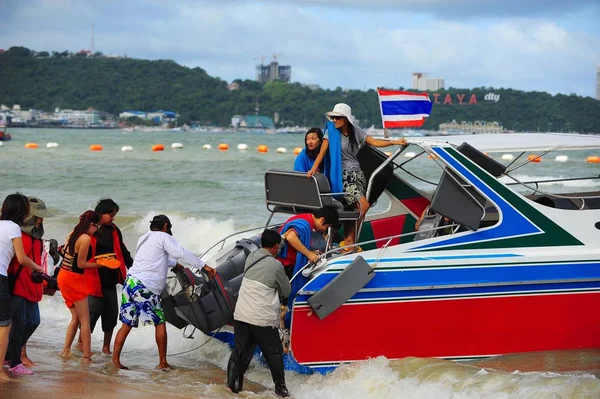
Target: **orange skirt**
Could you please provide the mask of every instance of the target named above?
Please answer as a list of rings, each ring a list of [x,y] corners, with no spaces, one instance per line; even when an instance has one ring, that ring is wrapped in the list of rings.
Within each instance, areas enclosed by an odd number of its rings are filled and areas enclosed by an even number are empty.
[[[58,275],[58,283],[60,291],[65,301],[65,303],[68,308],[72,308],[75,302],[85,299],[89,296],[89,292],[84,275],[82,274],[75,273],[62,268]]]

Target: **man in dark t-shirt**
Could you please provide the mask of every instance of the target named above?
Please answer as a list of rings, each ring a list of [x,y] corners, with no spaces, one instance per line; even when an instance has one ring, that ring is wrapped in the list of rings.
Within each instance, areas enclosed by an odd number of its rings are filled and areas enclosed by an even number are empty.
[[[133,263],[133,259],[124,243],[121,231],[114,223],[114,219],[119,210],[119,206],[111,199],[101,199],[94,210],[101,215],[100,227],[94,235],[92,242],[95,255],[114,254],[117,259],[121,261],[121,266],[118,270],[104,267],[86,272],[86,281],[91,294],[88,298],[91,331],[93,332],[97,321],[101,318],[102,329],[104,333],[102,352],[106,354],[111,354],[110,345],[114,329],[117,324],[119,308],[116,285],[124,282],[126,273]]]

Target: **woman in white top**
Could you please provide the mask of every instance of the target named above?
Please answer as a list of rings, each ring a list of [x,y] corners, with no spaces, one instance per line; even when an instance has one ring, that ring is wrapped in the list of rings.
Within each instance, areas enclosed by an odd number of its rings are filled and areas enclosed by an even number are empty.
[[[8,275],[7,270],[13,256],[16,256],[20,264],[27,267],[41,272],[43,269],[26,256],[23,246],[20,226],[29,213],[29,201],[27,197],[21,194],[17,193],[8,195],[4,201],[0,213],[0,360],[4,360],[6,353],[12,317],[9,303],[10,297],[8,282]],[[5,381],[10,379],[3,369],[0,369],[0,382]]]

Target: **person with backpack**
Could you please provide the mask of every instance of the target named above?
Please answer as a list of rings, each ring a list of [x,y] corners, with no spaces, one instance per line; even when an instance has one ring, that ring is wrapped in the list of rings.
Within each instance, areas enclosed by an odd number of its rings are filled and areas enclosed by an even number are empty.
[[[23,266],[15,255],[12,260],[9,269],[9,273],[16,277],[11,297],[12,327],[9,336],[9,342],[7,354],[10,370],[14,374],[30,375],[34,373],[29,367],[35,365],[23,350],[28,340],[40,324],[40,315],[38,303],[43,299],[43,280],[39,277],[39,272],[35,272],[31,269]],[[43,223],[44,218],[53,216],[47,209],[43,200],[32,196],[28,197],[30,210],[29,214],[20,226],[24,251],[36,264],[44,265],[44,255],[45,251],[43,237],[44,232]]]
[[[30,210],[28,198],[20,193],[7,195],[2,205],[0,212],[0,359],[4,360],[7,350],[12,321],[12,312],[10,306],[10,291],[13,289],[9,285],[8,267],[13,257],[16,256],[20,264],[27,268],[41,272],[43,269],[28,257],[24,251],[21,231],[19,225],[23,223]],[[3,369],[0,369],[0,381],[7,381],[11,378],[5,373]]]

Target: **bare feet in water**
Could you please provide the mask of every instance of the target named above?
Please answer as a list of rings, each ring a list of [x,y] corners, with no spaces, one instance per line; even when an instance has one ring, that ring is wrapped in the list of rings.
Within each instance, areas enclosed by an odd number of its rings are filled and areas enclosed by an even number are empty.
[[[14,380],[11,377],[2,370],[0,370],[0,383],[10,381]]]
[[[83,351],[83,347],[81,342],[79,342],[76,344],[76,348],[75,349],[82,352]]]
[[[63,349],[59,356],[62,358],[69,358],[71,356],[71,352],[70,349]]]
[[[164,371],[168,371],[173,369],[173,367],[166,362],[162,363],[160,363],[156,368],[156,369]]]
[[[103,345],[102,352],[102,353],[107,355],[111,355],[113,353],[110,351],[110,347],[104,346]]]
[[[30,359],[26,356],[22,356],[21,359],[22,364],[27,367],[32,367],[37,365]]]
[[[114,359],[114,357],[112,361],[115,368],[123,370],[129,370],[129,368],[121,364],[121,363],[118,359]]]

